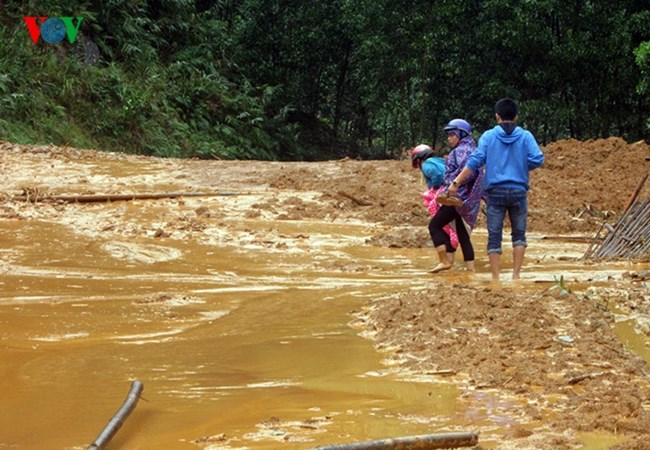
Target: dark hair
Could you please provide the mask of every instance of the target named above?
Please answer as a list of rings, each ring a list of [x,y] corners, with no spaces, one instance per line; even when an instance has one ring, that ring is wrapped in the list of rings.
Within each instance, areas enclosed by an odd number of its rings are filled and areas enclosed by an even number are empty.
[[[495,105],[495,112],[504,120],[509,121],[514,120],[518,113],[518,108],[517,103],[513,100],[509,98],[501,98]]]

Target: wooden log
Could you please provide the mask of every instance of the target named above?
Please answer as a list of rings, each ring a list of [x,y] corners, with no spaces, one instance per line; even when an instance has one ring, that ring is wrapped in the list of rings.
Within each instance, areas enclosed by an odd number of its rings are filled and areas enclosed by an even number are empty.
[[[90,194],[68,195],[46,195],[42,196],[24,195],[12,196],[9,200],[30,202],[34,203],[39,202],[48,202],[60,201],[68,203],[86,203],[101,202],[124,201],[143,200],[169,198],[190,197],[230,196],[241,195],[252,195],[252,192],[216,192],[212,193],[204,192],[174,192],[170,193],[131,194]]]
[[[354,196],[344,191],[338,191],[338,194],[353,201],[355,203],[360,206],[370,206],[374,204],[370,201],[365,200],[357,198]]]
[[[541,240],[551,240],[560,242],[583,243],[587,243],[591,242],[596,238],[591,238],[584,236],[571,236],[551,235],[541,236]]]
[[[100,450],[104,448],[120,428],[131,413],[135,408],[142,392],[143,388],[143,384],[138,380],[132,382],[131,388],[125,401],[117,412],[100,433],[93,443],[89,446],[87,450]]]
[[[457,432],[453,433],[434,434],[369,441],[347,444],[342,444],[327,446],[322,446],[311,449],[313,450],[420,450],[449,449],[463,447],[470,447],[478,445],[478,434],[471,432]]]
[[[587,379],[591,379],[605,375],[612,373],[608,371],[602,371],[604,372],[591,373],[578,376],[572,378],[568,380],[568,384],[570,385],[574,385],[583,381]]]

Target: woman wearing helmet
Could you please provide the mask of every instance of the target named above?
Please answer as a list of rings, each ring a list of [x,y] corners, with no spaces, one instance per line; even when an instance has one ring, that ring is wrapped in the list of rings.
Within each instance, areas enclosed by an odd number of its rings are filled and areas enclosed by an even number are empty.
[[[419,168],[426,181],[428,188],[438,188],[444,183],[445,163],[443,159],[439,157],[437,157],[431,147],[425,144],[421,144],[411,149],[411,159],[413,168]]]
[[[482,194],[482,172],[478,172],[459,189],[457,194],[463,204],[455,206],[443,204],[429,224],[429,232],[439,257],[439,264],[430,271],[436,273],[451,268],[446,249],[444,227],[453,222],[463,254],[467,271],[474,271],[474,252],[470,238],[470,234],[477,220]],[[448,187],[465,165],[469,156],[476,150],[476,144],[471,134],[472,129],[469,123],[462,119],[453,119],[443,128],[447,135],[447,142],[452,150],[447,157],[444,186]]]
[[[444,177],[446,168],[444,159],[436,155],[432,148],[424,143],[412,148],[410,153],[413,168],[419,168],[423,177],[427,183],[428,190],[422,194],[424,204],[432,218],[438,211],[440,206],[435,199],[437,195],[445,189],[444,184]],[[443,230],[446,235],[444,244],[449,262],[453,264],[456,249],[458,245],[458,240],[455,232],[450,226],[445,226]]]

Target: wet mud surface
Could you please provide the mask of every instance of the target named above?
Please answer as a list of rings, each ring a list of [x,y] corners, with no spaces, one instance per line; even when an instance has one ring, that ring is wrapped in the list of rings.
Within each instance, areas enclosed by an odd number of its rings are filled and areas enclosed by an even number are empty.
[[[440,276],[426,273],[436,263],[426,229],[428,216],[420,196],[424,185],[406,161],[338,161],[311,163],[290,162],[165,160],[49,146],[29,147],[5,143],[0,146],[0,169],[3,175],[0,219],[4,224],[1,267],[4,304],[64,302],[83,281],[65,282],[57,289],[24,284],[18,254],[55,254],[58,245],[75,234],[89,240],[79,252],[82,266],[125,267],[125,272],[154,282],[157,270],[183,257],[179,242],[230,250],[253,260],[257,251],[275,255],[276,266],[267,271],[295,270],[286,259],[300,252],[303,271],[330,271],[348,276],[390,276],[390,269],[367,256],[396,250],[419,252],[411,262],[400,260],[399,277],[413,277],[376,291],[348,311],[349,327],[372,342],[389,370],[432,383],[450,383],[459,389],[464,416],[453,418],[457,428],[480,432],[482,447],[503,449],[650,448],[647,437],[650,426],[650,367],[646,341],[650,335],[649,259],[608,262],[583,261],[581,256],[603,221],[615,225],[638,182],[650,169],[648,144],[611,139],[595,141],[561,141],[545,147],[546,165],[531,176],[529,229],[532,235],[520,282],[490,283],[485,251],[485,221],[481,214],[475,233],[478,273],[469,276],[458,266]],[[177,327],[172,303],[200,304],[202,292],[194,285],[194,295],[154,294],[143,288],[141,297],[132,294],[131,305],[146,314],[146,321],[166,321]],[[310,221],[320,227],[348,225],[361,228],[362,240],[351,237],[368,254],[363,258],[323,257],[322,247],[332,254],[343,251],[344,243],[311,240]],[[310,448],[309,432],[326,430],[334,418],[316,413],[302,422],[284,422],[275,416],[258,423],[259,434],[278,437],[291,428],[300,448]],[[59,195],[80,195],[181,192],[212,196],[181,196],[134,202],[71,203],[47,197]],[[188,445],[203,448],[247,448],[218,430],[188,439]],[[217,272],[235,287],[246,263],[228,273],[228,261]],[[59,226],[53,236],[36,245],[28,239],[29,226],[42,235]],[[185,263],[188,271],[210,271],[200,262],[214,257],[207,254]],[[152,335],[133,332],[129,341],[153,339]],[[282,448],[293,441],[281,438],[268,448]],[[504,280],[508,275],[508,254],[504,246]],[[140,267],[150,267],[150,273],[132,273]],[[628,324],[627,334],[621,335],[620,324]],[[624,338],[634,336],[636,350]],[[76,273],[77,279],[93,278],[87,274]],[[647,185],[640,196],[649,196]],[[64,230],[75,231],[67,239]]]

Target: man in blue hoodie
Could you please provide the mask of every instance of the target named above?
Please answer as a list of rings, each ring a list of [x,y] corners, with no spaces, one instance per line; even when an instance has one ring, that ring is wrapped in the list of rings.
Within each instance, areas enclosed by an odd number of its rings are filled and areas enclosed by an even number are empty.
[[[452,182],[448,189],[449,194],[455,194],[459,186],[473,173],[485,165],[484,190],[487,195],[487,216],[488,238],[487,248],[493,280],[498,280],[499,276],[503,226],[506,212],[509,216],[512,230],[513,260],[513,280],[519,279],[526,247],[527,207],[527,192],[529,188],[529,172],[541,166],[545,158],[533,135],[516,124],[518,109],[516,102],[509,98],[503,98],[496,103],[495,108],[497,125],[483,134],[478,141],[478,148],[470,157],[464,169]]]

